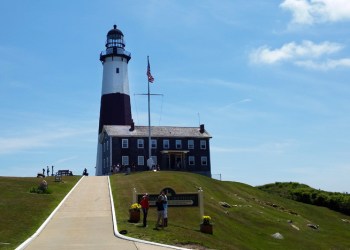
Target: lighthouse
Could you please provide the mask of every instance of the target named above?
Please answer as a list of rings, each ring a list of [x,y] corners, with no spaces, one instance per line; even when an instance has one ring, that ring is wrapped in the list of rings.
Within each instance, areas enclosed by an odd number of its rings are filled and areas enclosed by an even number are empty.
[[[129,91],[128,68],[128,63],[131,58],[131,53],[125,50],[124,34],[114,24],[113,29],[108,31],[105,46],[105,50],[100,53],[100,60],[103,66],[102,87],[100,110],[99,126],[98,133],[100,137],[104,125],[129,125],[133,124],[131,113],[131,108]],[[96,175],[106,175],[110,168],[109,162],[103,162],[102,159],[103,150],[102,145],[98,142],[96,169]]]
[[[105,46],[106,50],[101,52],[100,57],[103,67],[102,91],[101,96],[100,116],[99,125],[99,132],[100,134],[104,125],[131,125],[132,121],[129,90],[128,71],[128,63],[131,58],[131,56],[129,52],[125,50],[124,34],[114,25],[114,28],[107,33],[107,38]]]

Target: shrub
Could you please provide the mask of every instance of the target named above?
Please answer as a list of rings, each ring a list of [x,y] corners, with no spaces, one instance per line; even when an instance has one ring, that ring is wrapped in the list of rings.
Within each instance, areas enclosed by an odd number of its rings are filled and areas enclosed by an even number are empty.
[[[30,189],[30,193],[45,194],[52,194],[52,190],[48,188],[48,189],[43,190],[39,188],[35,187],[33,187]]]
[[[49,189],[48,186],[47,182],[44,180],[42,180],[39,185],[38,187],[33,187],[30,189],[30,193],[47,194],[51,194],[52,192],[53,191]]]

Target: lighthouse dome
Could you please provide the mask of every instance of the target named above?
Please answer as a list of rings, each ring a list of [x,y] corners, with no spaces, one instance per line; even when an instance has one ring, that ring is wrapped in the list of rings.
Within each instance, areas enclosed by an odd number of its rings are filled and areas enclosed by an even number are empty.
[[[123,36],[123,34],[119,29],[118,30],[116,25],[115,25],[113,26],[114,28],[110,30],[107,34],[107,37],[112,36],[116,36],[120,35]]]
[[[116,25],[114,25],[112,29],[107,33],[106,48],[118,47],[123,48],[125,47],[124,39],[124,35],[119,29],[118,30]]]

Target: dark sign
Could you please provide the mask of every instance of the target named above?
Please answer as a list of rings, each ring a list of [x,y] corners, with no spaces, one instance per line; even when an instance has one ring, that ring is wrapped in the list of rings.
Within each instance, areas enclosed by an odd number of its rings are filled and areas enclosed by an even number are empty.
[[[168,202],[168,206],[172,207],[191,206],[198,206],[199,202],[198,193],[184,193],[176,194],[174,190],[171,188],[167,187],[162,190],[159,194],[148,194],[149,196],[149,202],[150,206],[155,206],[158,197],[163,191],[167,198]],[[137,196],[138,202],[140,202],[144,194],[138,194]]]

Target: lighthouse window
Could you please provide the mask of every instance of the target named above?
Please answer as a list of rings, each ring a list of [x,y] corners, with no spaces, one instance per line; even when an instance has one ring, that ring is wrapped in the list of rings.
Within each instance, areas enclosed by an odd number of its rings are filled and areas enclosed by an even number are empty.
[[[118,75],[119,71],[119,68],[116,68],[116,72]]]

